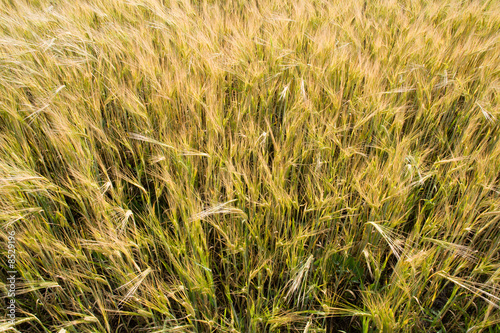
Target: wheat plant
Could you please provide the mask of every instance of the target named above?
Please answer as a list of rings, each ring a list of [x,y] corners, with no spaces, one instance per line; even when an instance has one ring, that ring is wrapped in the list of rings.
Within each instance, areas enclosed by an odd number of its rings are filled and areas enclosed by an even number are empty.
[[[312,0],[206,0],[0,0],[0,288],[3,302],[0,332],[500,332],[500,4],[494,0],[364,0],[342,1]],[[9,259],[8,242],[15,242],[15,321],[9,317]]]

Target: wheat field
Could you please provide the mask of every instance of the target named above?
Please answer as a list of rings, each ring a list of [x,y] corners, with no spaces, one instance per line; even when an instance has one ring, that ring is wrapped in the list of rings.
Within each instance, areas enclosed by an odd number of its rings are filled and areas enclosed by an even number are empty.
[[[0,286],[3,303],[0,332],[420,332],[500,332],[500,3],[493,0],[357,0],[342,2],[319,0],[236,0],[206,1],[184,0],[0,0]],[[9,301],[15,301],[15,318],[10,314]]]

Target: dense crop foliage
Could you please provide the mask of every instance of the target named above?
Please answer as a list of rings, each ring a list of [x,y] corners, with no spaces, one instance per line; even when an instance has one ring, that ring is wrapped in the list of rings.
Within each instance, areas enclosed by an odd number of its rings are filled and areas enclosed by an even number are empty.
[[[17,282],[17,322],[0,321],[0,331],[43,332],[496,332],[500,331],[500,111],[500,7],[498,1],[423,0],[351,1],[301,0],[204,1],[174,0],[0,0],[0,255],[2,296],[8,294],[7,245],[10,230],[15,230]]]

